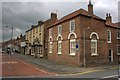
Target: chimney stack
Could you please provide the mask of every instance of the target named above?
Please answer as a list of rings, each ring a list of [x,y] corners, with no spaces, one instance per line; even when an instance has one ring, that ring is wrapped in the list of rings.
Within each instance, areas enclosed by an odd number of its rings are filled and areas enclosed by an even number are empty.
[[[45,22],[42,21],[38,21],[38,25],[41,25]]]
[[[52,12],[51,15],[51,19],[57,19],[57,14]]]
[[[32,25],[31,28],[35,27],[35,25]]]
[[[106,22],[112,22],[112,18],[109,12],[109,14],[107,13],[106,13]]]
[[[88,13],[91,15],[93,15],[93,5],[91,4],[91,0],[89,0],[88,9]]]

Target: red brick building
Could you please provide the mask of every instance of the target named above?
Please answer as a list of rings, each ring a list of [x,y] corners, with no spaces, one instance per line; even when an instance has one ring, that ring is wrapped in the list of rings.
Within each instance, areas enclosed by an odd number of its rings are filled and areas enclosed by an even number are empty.
[[[49,60],[61,63],[67,64],[80,65],[99,64],[107,63],[109,62],[113,62],[117,60],[117,53],[120,53],[120,29],[118,26],[118,25],[112,23],[112,18],[110,14],[106,14],[106,19],[103,19],[95,15],[93,10],[93,6],[90,1],[88,5],[88,11],[84,10],[85,9],[80,9],[65,16],[52,25],[48,28],[49,33],[48,46],[48,58]]]

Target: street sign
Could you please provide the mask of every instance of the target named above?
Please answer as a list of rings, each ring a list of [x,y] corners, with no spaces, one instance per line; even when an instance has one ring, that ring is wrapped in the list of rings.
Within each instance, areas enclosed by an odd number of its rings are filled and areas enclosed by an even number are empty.
[[[76,45],[76,50],[79,50],[79,42],[77,42]]]

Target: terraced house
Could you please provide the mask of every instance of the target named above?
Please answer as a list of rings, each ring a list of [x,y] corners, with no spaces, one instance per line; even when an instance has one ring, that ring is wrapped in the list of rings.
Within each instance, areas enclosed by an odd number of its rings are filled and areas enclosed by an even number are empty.
[[[48,43],[47,45],[48,33],[47,28],[52,24],[56,22],[57,20],[57,14],[55,13],[51,13],[50,17],[51,18],[47,20],[43,22],[44,21],[38,21],[38,24],[36,25],[32,25],[30,29],[26,31],[26,52],[24,53],[29,54],[34,56],[35,57],[39,57],[37,58],[43,57],[47,58],[47,49],[48,51],[47,47]]]
[[[45,22],[41,21],[38,21],[38,24],[36,26],[34,25],[31,26],[31,29],[27,30],[26,33],[26,44],[27,42],[26,50],[26,54],[29,54],[34,56],[35,57],[43,57],[44,47],[44,24],[43,23]]]
[[[67,15],[60,19],[55,23],[51,25],[48,29],[49,30],[48,47],[49,51],[48,52],[48,59],[55,62],[67,64],[80,65],[78,66],[84,65],[84,66],[93,64],[97,64],[97,65],[106,63],[113,62],[117,61],[117,53],[120,53],[120,27],[112,22],[112,17],[111,15],[107,13],[106,15],[106,19],[103,19],[95,15],[93,10],[93,6],[90,1],[88,5],[88,11],[81,9],[75,11]]]

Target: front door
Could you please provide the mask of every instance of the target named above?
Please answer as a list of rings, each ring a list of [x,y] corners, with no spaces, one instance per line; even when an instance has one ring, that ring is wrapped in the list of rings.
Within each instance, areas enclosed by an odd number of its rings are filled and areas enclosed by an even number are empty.
[[[112,62],[113,62],[113,51],[111,50],[109,50],[109,61]]]

